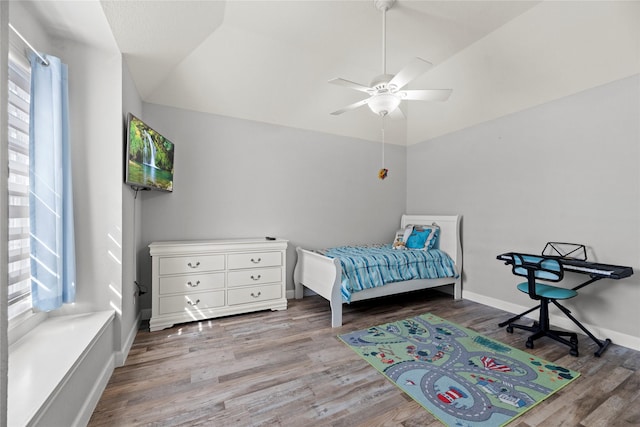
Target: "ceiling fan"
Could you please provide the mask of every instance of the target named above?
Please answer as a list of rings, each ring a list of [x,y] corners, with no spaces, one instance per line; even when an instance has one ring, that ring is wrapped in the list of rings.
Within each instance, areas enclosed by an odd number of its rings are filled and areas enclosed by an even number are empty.
[[[398,107],[403,100],[440,101],[448,100],[452,90],[446,89],[402,90],[408,83],[428,70],[433,65],[426,60],[416,57],[411,62],[395,75],[386,73],[386,13],[394,4],[397,0],[374,0],[374,6],[382,12],[383,20],[383,35],[382,58],[383,74],[375,77],[369,86],[364,85],[340,78],[329,80],[330,83],[342,86],[366,93],[369,97],[335,111],[330,114],[337,115],[354,110],[366,104],[376,114],[381,116],[404,117],[401,111]]]

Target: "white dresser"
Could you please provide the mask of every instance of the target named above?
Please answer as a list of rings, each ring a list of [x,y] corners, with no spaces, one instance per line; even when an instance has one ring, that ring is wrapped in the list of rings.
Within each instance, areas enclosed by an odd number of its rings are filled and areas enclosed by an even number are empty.
[[[174,324],[267,309],[284,311],[287,307],[286,292],[286,255],[287,241],[282,239],[270,240],[254,238],[250,239],[231,239],[227,240],[154,242],[149,245],[152,262],[152,315],[150,321],[150,330],[155,331],[170,327]]]

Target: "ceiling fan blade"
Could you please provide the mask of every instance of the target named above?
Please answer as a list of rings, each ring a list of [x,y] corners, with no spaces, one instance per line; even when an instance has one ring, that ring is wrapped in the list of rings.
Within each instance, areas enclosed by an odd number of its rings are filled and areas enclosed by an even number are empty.
[[[360,107],[367,104],[371,98],[367,98],[363,100],[347,106],[335,111],[330,114],[332,115],[339,115],[345,112],[351,111]]]
[[[398,91],[412,80],[428,70],[432,65],[431,63],[418,57],[416,57],[407,65],[394,76],[389,83],[389,87],[390,86],[394,85]]]
[[[340,78],[335,78],[328,81],[330,83],[342,86],[353,89],[370,94],[372,93],[373,89],[369,87],[347,80]]]
[[[450,96],[453,90],[449,89],[428,89],[424,90],[406,90],[400,92],[403,100],[413,100],[436,101],[446,101]]]

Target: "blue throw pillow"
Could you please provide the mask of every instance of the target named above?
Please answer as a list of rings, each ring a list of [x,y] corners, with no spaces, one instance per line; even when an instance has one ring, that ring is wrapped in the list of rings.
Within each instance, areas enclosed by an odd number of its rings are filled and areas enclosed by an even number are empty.
[[[408,239],[407,238],[406,247],[410,249],[425,249],[425,244],[431,232],[431,229],[426,229],[415,227]]]

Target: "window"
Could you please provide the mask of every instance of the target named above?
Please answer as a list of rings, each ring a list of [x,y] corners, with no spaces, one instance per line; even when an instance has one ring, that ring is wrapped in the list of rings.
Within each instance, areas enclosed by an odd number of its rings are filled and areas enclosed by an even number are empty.
[[[9,149],[8,155],[9,167],[8,190],[8,306],[8,316],[10,320],[31,309],[30,239],[29,230],[29,149],[30,71],[26,64],[22,65],[11,54],[9,59],[8,122],[8,133]]]

